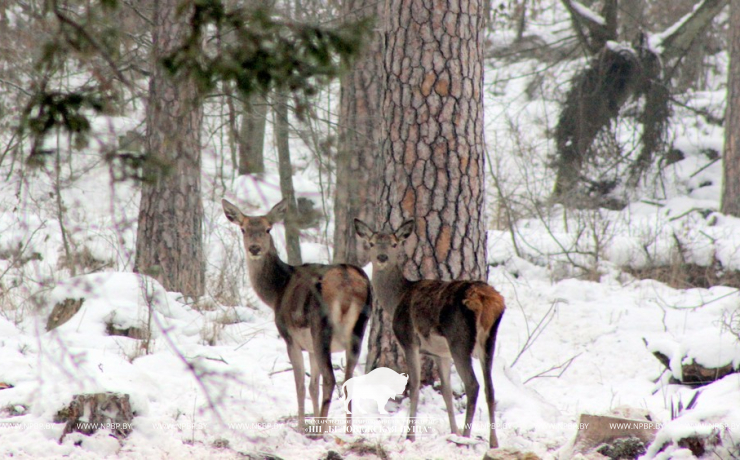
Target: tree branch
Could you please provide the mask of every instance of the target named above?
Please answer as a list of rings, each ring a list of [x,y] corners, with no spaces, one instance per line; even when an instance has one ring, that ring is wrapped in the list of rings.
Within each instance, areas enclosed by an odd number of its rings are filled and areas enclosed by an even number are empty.
[[[692,12],[687,14],[680,20],[663,32],[652,37],[650,45],[653,49],[657,50],[664,60],[668,60],[680,57],[687,53],[693,41],[712,21],[717,14],[728,4],[728,0],[704,0],[696,6]]]
[[[572,0],[561,0],[570,15],[579,39],[586,49],[592,54],[596,54],[605,45],[606,41],[616,38],[609,33],[609,27],[606,20],[600,15],[579,2]],[[588,35],[584,30],[588,30]]]

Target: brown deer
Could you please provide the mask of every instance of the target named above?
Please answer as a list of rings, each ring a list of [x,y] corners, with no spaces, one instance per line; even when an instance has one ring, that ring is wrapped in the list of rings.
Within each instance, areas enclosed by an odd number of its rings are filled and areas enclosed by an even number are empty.
[[[407,437],[413,441],[420,382],[420,351],[433,356],[439,371],[443,395],[452,432],[458,435],[450,384],[450,373],[452,361],[463,381],[467,397],[467,405],[463,435],[469,438],[479,390],[479,385],[474,373],[471,356],[475,355],[480,359],[484,378],[484,386],[490,421],[489,445],[497,448],[494,412],[494,391],[491,372],[497,331],[505,309],[503,297],[487,283],[479,281],[408,280],[403,273],[402,244],[415,230],[414,220],[405,221],[395,233],[376,232],[360,220],[354,219],[356,234],[367,243],[373,268],[372,284],[379,303],[390,314],[394,333],[404,351],[408,367],[410,390],[410,416]]]
[[[246,261],[251,284],[259,298],[274,310],[277,328],[281,337],[285,340],[294,375],[298,402],[298,430],[305,430],[305,387],[303,351],[308,351],[311,368],[309,390],[315,417],[327,417],[336,382],[331,361],[331,352],[346,351],[345,381],[352,377],[358,358],[366,324],[371,311],[372,299],[371,283],[362,269],[351,265],[304,264],[299,266],[291,266],[280,259],[270,233],[273,224],[282,220],[287,209],[287,201],[283,200],[272,208],[268,214],[261,216],[247,216],[226,199],[222,203],[226,218],[240,227],[247,256]],[[319,376],[321,376],[322,398],[319,408]],[[351,415],[347,414],[347,430],[351,423]]]

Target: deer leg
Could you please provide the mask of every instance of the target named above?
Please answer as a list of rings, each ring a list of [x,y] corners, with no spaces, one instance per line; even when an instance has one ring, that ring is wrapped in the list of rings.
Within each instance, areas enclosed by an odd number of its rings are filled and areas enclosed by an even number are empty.
[[[346,350],[346,362],[344,383],[353,377],[354,369],[356,366],[359,356],[359,345],[355,351],[354,343]],[[346,412],[346,432],[351,434],[352,418],[352,402],[351,400],[347,402]],[[340,396],[344,399],[344,393]],[[351,340],[354,342],[354,336]]]
[[[331,351],[332,329],[330,325],[325,324],[317,330],[313,332],[315,356],[317,361],[322,379],[321,385],[322,387],[320,417],[324,418],[328,417],[332,396],[336,383],[331,360]],[[327,425],[325,421],[322,425],[324,431]]]
[[[287,343],[288,353],[293,370],[295,382],[298,404],[298,430],[303,433],[305,429],[305,380],[303,356],[300,347],[295,343]]]
[[[404,347],[409,374],[410,401],[409,420],[407,435],[407,439],[415,441],[416,418],[420,383],[420,362],[419,349],[418,344]]]
[[[318,362],[314,352],[309,352],[310,369],[309,392],[313,408],[313,417],[319,417],[319,382],[320,372]]]
[[[434,359],[439,371],[443,398],[447,409],[451,432],[454,434],[459,434],[455,418],[454,409],[450,379],[451,366],[452,362],[451,358],[447,357],[439,357],[435,356]]]
[[[353,328],[346,351],[346,362],[344,383],[353,377],[354,371],[360,355],[362,341],[368,316],[361,312]],[[346,419],[346,429],[347,433],[351,433],[352,419],[352,401],[350,400],[346,409],[347,410]],[[343,393],[341,396],[344,397]]]
[[[490,331],[480,359],[484,382],[484,388],[489,415],[490,428],[489,437],[489,445],[492,449],[498,447],[498,442],[495,427],[495,394],[492,379],[492,371],[493,357],[495,350],[495,344],[498,327],[501,321],[500,316]]]
[[[467,402],[465,422],[463,433],[463,437],[469,437],[471,432],[472,426],[477,400],[479,389],[479,385],[474,373],[471,355],[466,353],[456,353],[453,349],[453,359],[458,373],[463,381],[467,397]]]

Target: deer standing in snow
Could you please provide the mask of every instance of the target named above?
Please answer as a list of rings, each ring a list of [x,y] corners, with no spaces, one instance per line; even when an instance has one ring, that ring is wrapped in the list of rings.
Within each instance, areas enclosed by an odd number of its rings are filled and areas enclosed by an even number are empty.
[[[277,329],[286,343],[289,357],[293,370],[298,402],[298,429],[303,432],[305,425],[305,385],[303,351],[309,352],[310,368],[309,390],[315,417],[327,417],[336,382],[331,361],[331,352],[346,351],[345,381],[352,377],[357,362],[366,325],[371,311],[372,299],[371,283],[364,271],[357,267],[345,264],[328,265],[322,264],[307,264],[292,266],[282,261],[277,253],[270,231],[274,223],[283,220],[288,202],[283,200],[272,208],[268,214],[260,216],[247,216],[226,199],[222,203],[226,218],[240,227],[247,256],[247,266],[251,284],[259,298],[274,310]],[[321,376],[322,396],[319,408],[319,376]],[[352,416],[347,414],[348,430]]]
[[[367,243],[373,268],[372,284],[379,303],[390,314],[394,333],[404,351],[408,368],[410,391],[410,405],[408,438],[414,440],[414,422],[417,412],[420,378],[420,351],[432,355],[439,370],[442,390],[452,432],[458,435],[450,384],[450,370],[453,361],[464,384],[467,397],[467,404],[463,436],[469,437],[477,400],[479,385],[474,373],[471,357],[475,354],[480,359],[483,372],[484,386],[490,421],[489,443],[491,447],[499,446],[495,432],[494,403],[494,391],[491,372],[497,331],[505,309],[503,297],[487,283],[479,281],[408,280],[403,273],[402,244],[414,231],[414,220],[405,221],[395,233],[376,232],[360,220],[354,219],[356,234]]]

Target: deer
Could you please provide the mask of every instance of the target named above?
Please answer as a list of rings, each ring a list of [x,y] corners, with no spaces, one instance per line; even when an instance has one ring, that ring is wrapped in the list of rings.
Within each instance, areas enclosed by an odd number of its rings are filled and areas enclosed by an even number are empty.
[[[276,326],[287,347],[289,360],[292,365],[298,402],[298,431],[305,432],[305,385],[303,351],[308,351],[310,366],[309,392],[315,417],[327,418],[336,382],[330,353],[344,351],[346,355],[345,381],[352,378],[358,359],[366,325],[371,311],[373,298],[370,280],[362,269],[348,264],[307,264],[292,266],[280,259],[270,232],[274,224],[284,219],[288,204],[287,200],[280,201],[265,215],[249,216],[242,213],[238,207],[224,199],[222,205],[227,219],[240,227],[242,233],[249,279],[257,296],[274,311]],[[346,414],[347,431],[351,425],[351,414]],[[319,400],[319,375],[321,379],[321,400]],[[327,426],[322,424],[321,433]]]
[[[439,371],[442,391],[452,434],[459,434],[455,418],[450,379],[451,366],[453,362],[464,384],[467,400],[463,437],[470,437],[479,389],[479,384],[473,371],[472,356],[478,356],[483,372],[484,387],[490,420],[489,444],[491,448],[498,447],[495,425],[492,368],[496,337],[505,308],[504,297],[486,282],[465,280],[447,281],[427,279],[412,281],[406,278],[403,272],[404,255],[403,244],[414,231],[416,223],[412,220],[405,221],[396,232],[377,232],[359,219],[354,219],[355,232],[366,245],[372,264],[372,285],[379,304],[392,317],[392,329],[404,352],[408,368],[410,405],[407,438],[413,441],[420,382],[420,352],[431,355]]]

